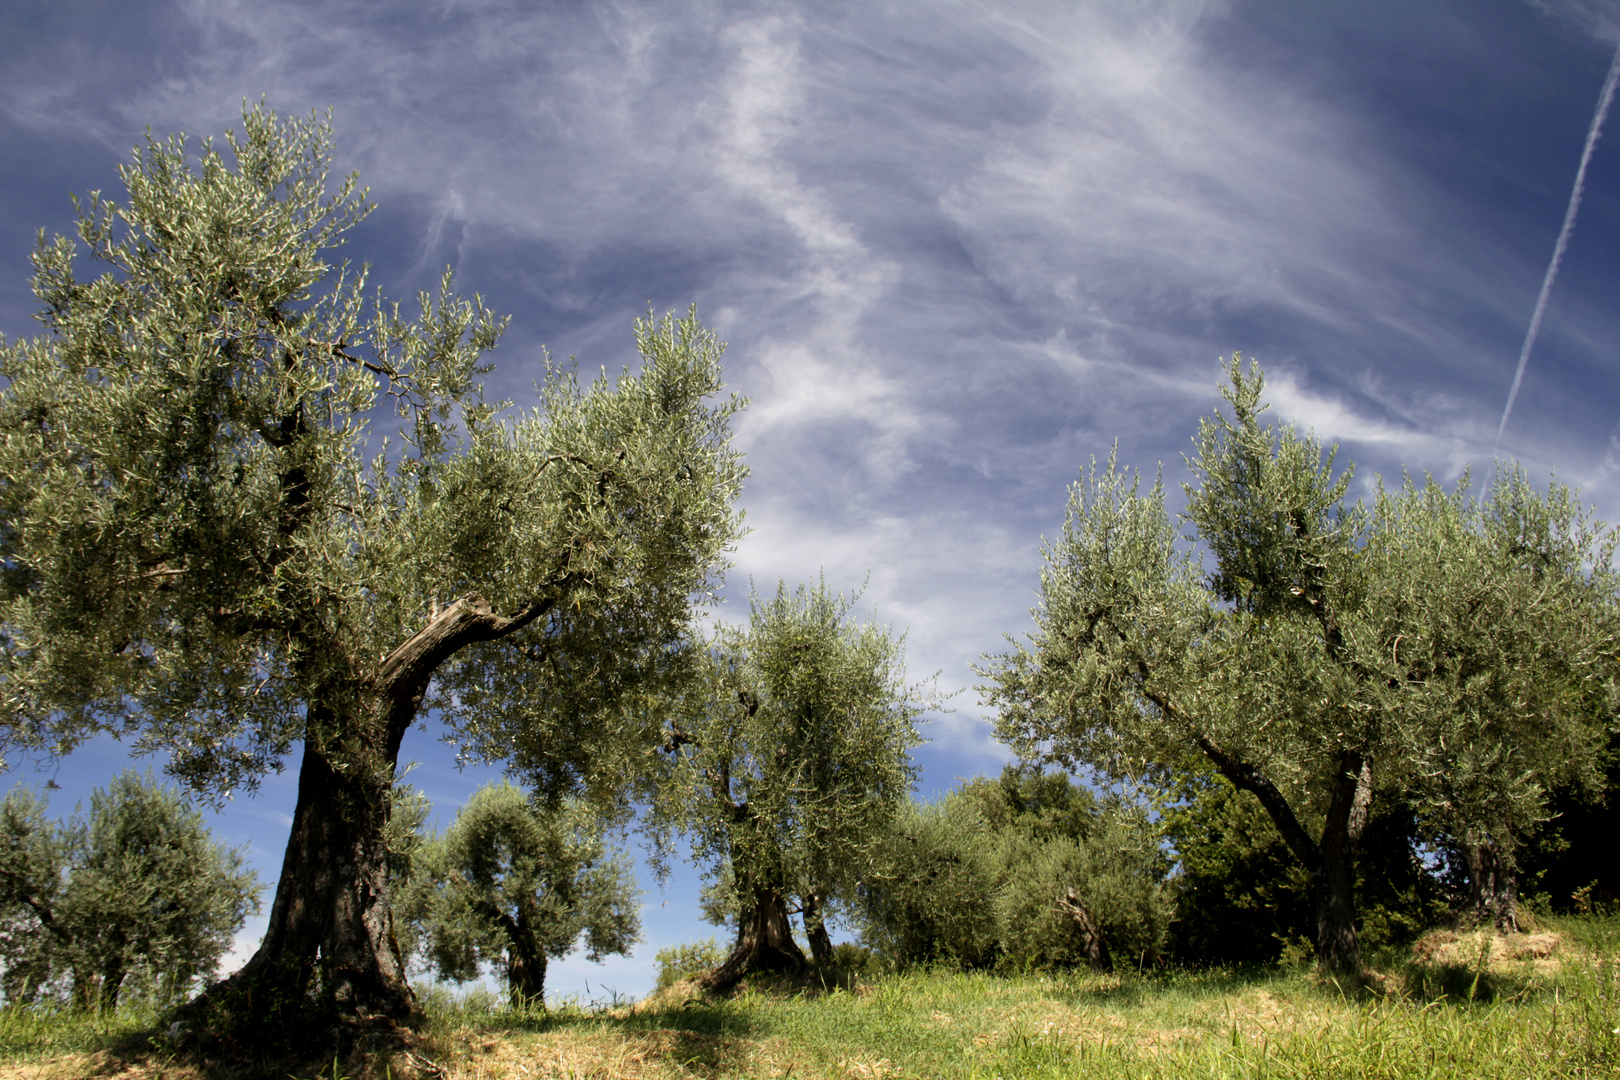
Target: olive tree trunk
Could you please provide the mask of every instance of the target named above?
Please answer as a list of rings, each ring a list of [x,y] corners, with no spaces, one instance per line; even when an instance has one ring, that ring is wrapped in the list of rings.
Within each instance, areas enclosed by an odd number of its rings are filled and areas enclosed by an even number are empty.
[[[257,951],[238,972],[209,989],[177,1013],[181,1020],[198,1019],[213,1033],[255,1032],[269,1038],[306,1037],[309,1021],[337,1021],[341,1032],[414,1025],[421,1017],[395,936],[389,898],[386,832],[401,741],[415,717],[433,672],[464,645],[500,638],[528,624],[554,606],[555,596],[508,616],[497,615],[482,598],[469,595],[436,613],[422,629],[389,653],[372,674],[333,688],[325,700],[310,705],[293,820],[266,932]]]
[[[1317,967],[1327,974],[1357,977],[1362,973],[1355,900],[1354,851],[1367,822],[1372,794],[1371,762],[1355,750],[1343,752],[1333,777],[1320,838],[1311,837],[1280,790],[1256,767],[1227,752],[1208,738],[1199,738],[1198,745],[1230,783],[1257,796],[1287,845],[1310,874],[1317,919],[1316,952]]]
[[[737,937],[731,954],[722,964],[703,978],[704,985],[713,990],[728,990],[749,973],[762,972],[798,974],[807,968],[807,960],[793,937],[784,891],[779,884],[765,880],[758,876],[738,874],[737,895],[741,901]]]
[[[814,961],[817,968],[825,970],[833,967],[833,946],[825,924],[825,916],[820,893],[814,889],[805,893],[801,900],[801,914]]]
[[[1510,852],[1489,835],[1477,830],[1470,830],[1463,838],[1462,846],[1468,877],[1468,895],[1465,916],[1477,926],[1490,926],[1500,933],[1517,932],[1517,885],[1516,862]]]
[[[373,748],[366,767],[354,767],[357,747],[350,743],[341,769],[312,738],[305,744],[293,821],[265,934],[256,952],[237,973],[208,990],[194,1005],[206,1009],[210,1029],[225,1030],[250,1021],[261,1028],[288,1031],[320,1012],[320,1020],[412,1022],[419,1015],[393,931],[387,884],[387,854],[384,832],[390,807],[389,792],[399,742]]]
[[[507,954],[507,979],[510,1002],[514,1008],[541,1008],[544,1003],[544,984],[548,961],[544,951],[536,948],[531,933],[526,944],[509,943]]]

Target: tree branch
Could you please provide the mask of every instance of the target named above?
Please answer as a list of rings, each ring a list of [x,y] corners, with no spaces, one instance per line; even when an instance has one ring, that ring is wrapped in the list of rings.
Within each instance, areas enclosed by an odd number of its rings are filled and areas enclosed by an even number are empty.
[[[1315,873],[1321,864],[1321,850],[1319,844],[1310,837],[1281,792],[1257,767],[1226,751],[1211,739],[1200,733],[1194,733],[1194,743],[1233,785],[1256,795],[1280,832],[1284,840],[1308,871]]]
[[[496,640],[521,630],[549,611],[572,580],[572,575],[564,573],[553,582],[557,592],[531,602],[509,616],[501,616],[480,596],[474,594],[457,599],[429,620],[428,624],[390,652],[379,666],[375,680],[389,696],[397,696],[402,689],[413,694],[423,686],[439,666],[459,649],[471,643]]]
[[[35,894],[31,883],[26,876],[9,872],[0,872],[9,887],[7,891],[17,901],[28,907],[39,920],[42,926],[62,941],[71,945],[76,939],[55,918],[51,908]],[[18,846],[12,843],[13,851]]]

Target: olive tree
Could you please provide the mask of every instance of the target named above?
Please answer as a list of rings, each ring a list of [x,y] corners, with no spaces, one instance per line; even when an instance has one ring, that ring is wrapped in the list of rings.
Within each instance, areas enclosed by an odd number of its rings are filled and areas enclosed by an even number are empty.
[[[1356,556],[1363,515],[1343,501],[1349,474],[1337,474],[1314,438],[1260,425],[1262,378],[1232,358],[1224,395],[1233,413],[1202,421],[1189,464],[1199,483],[1188,486],[1187,520],[1207,548],[1214,570],[1208,576],[1165,509],[1162,484],[1141,495],[1139,478],[1120,471],[1113,457],[1100,472],[1094,463],[1072,490],[1061,538],[1046,548],[1035,634],[985,667],[987,700],[999,709],[998,733],[1022,752],[1120,775],[1189,768],[1201,756],[1236,786],[1258,797],[1291,850],[1311,875],[1316,899],[1318,961],[1332,970],[1359,970],[1352,879],[1353,846],[1364,824],[1372,792],[1371,764],[1384,746],[1380,716],[1357,695],[1358,681],[1347,667],[1342,615],[1360,602]]]
[[[418,1015],[392,936],[385,835],[401,739],[423,710],[436,709],[468,756],[502,760],[540,788],[619,802],[655,733],[647,703],[673,674],[665,659],[686,636],[692,599],[709,594],[739,525],[731,506],[743,473],[727,427],[738,400],[718,401],[721,346],[694,316],[636,322],[639,370],[582,384],[568,365],[537,365],[538,408],[523,413],[482,396],[483,359],[505,322],[454,293],[450,276],[411,313],[366,292],[366,270],[333,261],[344,237],[371,209],[355,178],[332,181],[330,127],[316,118],[285,120],[258,105],[222,143],[150,138],[121,172],[126,202],[91,195],[80,207],[78,241],[42,238],[33,266],[41,334],[0,346],[0,698],[6,747],[60,755],[96,732],[115,732],[199,792],[220,797],[299,756],[298,797],[263,944],[240,972],[201,1003],[219,1023],[252,1005],[254,1030],[286,1029],[308,1002],[344,1018],[410,1021]]]
[[[986,820],[983,802],[960,790],[954,790],[927,804],[908,799],[898,808],[889,829],[880,837],[859,887],[855,910],[863,943],[895,964],[951,964],[965,968],[988,967],[999,957],[1001,929],[996,901],[1000,867],[997,857],[997,835]]]
[[[419,944],[432,970],[442,978],[465,982],[477,978],[484,966],[498,968],[505,977],[514,1007],[543,1004],[547,959],[566,956],[584,942],[589,959],[628,953],[641,933],[634,871],[624,854],[607,855],[600,816],[579,800],[567,800],[552,808],[536,804],[520,788],[504,783],[478,789],[442,836],[426,837],[414,853],[401,904],[412,944]]]
[[[947,962],[970,968],[999,964],[1017,970],[1140,963],[1160,955],[1171,911],[1163,881],[1170,865],[1144,807],[1113,794],[1099,797],[1061,773],[1008,766],[997,779],[978,776],[931,804],[910,803],[896,815],[860,885],[858,909],[863,941],[898,964]]]
[[[891,815],[910,789],[915,773],[908,751],[920,742],[913,723],[926,705],[922,693],[904,683],[902,644],[886,627],[849,619],[851,601],[821,585],[789,591],[782,584],[769,600],[753,596],[748,627],[721,627],[699,658],[704,672],[668,723],[663,775],[652,797],[650,823],[661,850],[670,851],[678,833],[688,836],[696,858],[717,875],[729,869],[738,933],[730,956],[708,979],[715,986],[731,985],[751,970],[800,970],[807,964],[788,921],[795,898],[818,966],[831,964],[832,944],[824,922],[830,905],[850,893]]]
[[[113,1010],[130,986],[159,1003],[170,1003],[213,974],[249,912],[259,910],[259,882],[239,853],[213,841],[197,812],[176,791],[126,771],[92,794],[88,818],[76,816],[60,826],[46,817],[46,804],[24,787],[14,787],[0,806],[0,907],[5,908],[7,931],[0,943],[6,998],[23,1003],[61,985],[74,1007]]]
[[[1406,787],[1436,839],[1459,857],[1468,885],[1468,917],[1506,931],[1516,928],[1517,879],[1515,849],[1548,815],[1548,792],[1556,787],[1598,791],[1603,784],[1602,755],[1615,715],[1620,628],[1616,620],[1615,536],[1583,509],[1572,490],[1555,483],[1538,492],[1518,467],[1499,470],[1483,501],[1471,497],[1466,478],[1449,493],[1431,480],[1378,493],[1364,555],[1367,596],[1354,647],[1378,689],[1385,721],[1400,730],[1411,758]]]
[[[1467,715],[1471,699],[1456,690],[1481,678],[1528,688],[1499,650],[1487,676],[1477,668],[1457,682],[1457,666],[1408,664],[1420,654],[1404,629],[1416,615],[1399,598],[1423,598],[1436,588],[1429,563],[1400,544],[1408,524],[1393,508],[1375,516],[1345,499],[1349,470],[1334,475],[1332,452],[1290,427],[1261,424],[1263,377],[1233,356],[1223,394],[1233,414],[1204,420],[1195,438],[1184,520],[1206,551],[1183,547],[1158,483],[1147,494],[1111,460],[1103,471],[1093,466],[1073,490],[1060,541],[1047,547],[1034,635],[984,667],[986,698],[1000,709],[998,731],[1025,754],[1090,765],[1112,775],[1188,772],[1212,766],[1234,786],[1254,796],[1312,881],[1318,963],[1330,971],[1360,970],[1354,890],[1354,850],[1368,819],[1375,783],[1410,785],[1435,775],[1442,745],[1458,761],[1457,727],[1480,729]],[[1590,610],[1564,603],[1547,605],[1539,631],[1580,646],[1568,661],[1588,670],[1600,656],[1588,648],[1602,637],[1573,631]],[[1493,566],[1462,558],[1447,571],[1481,576],[1489,589],[1506,588]],[[1571,692],[1555,666],[1534,673],[1548,695]],[[1498,795],[1513,784],[1508,770],[1472,769]],[[1517,614],[1501,609],[1504,632],[1515,632]],[[1592,555],[1588,539],[1575,541],[1579,559]],[[1589,702],[1596,691],[1590,681],[1576,695]],[[1459,647],[1459,635],[1450,634],[1440,652]],[[1557,724],[1562,714],[1538,716],[1537,724]],[[1533,737],[1535,723],[1524,723],[1517,734]]]

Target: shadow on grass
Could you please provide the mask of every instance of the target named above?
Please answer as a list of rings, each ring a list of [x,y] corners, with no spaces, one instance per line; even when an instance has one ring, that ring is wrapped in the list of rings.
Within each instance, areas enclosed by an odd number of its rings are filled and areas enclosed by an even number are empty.
[[[615,1008],[611,1004],[566,1002],[548,1009],[515,1009],[493,1000],[486,1002],[476,993],[460,1000],[447,997],[426,1002],[432,1019],[426,1033],[428,1040],[447,1053],[457,1043],[517,1034],[575,1033],[587,1038],[608,1033],[622,1040],[647,1039],[657,1044],[657,1056],[699,1075],[717,1075],[737,1068],[747,1055],[751,1041],[769,1033],[770,1025],[750,1006],[727,998],[671,998],[668,1005]]]
[[[1057,981],[1063,992],[1054,996],[1071,1005],[1085,1004],[1116,1007],[1139,1006],[1148,1000],[1174,996],[1192,999],[1219,997],[1257,988],[1271,988],[1283,983],[1296,983],[1300,977],[1298,970],[1270,965],[1253,965],[1233,967],[1185,968],[1169,967],[1139,972],[1131,971],[1109,975],[1081,973]]]
[[[1411,964],[1402,968],[1396,975],[1401,995],[1423,1003],[1441,1003],[1455,1006],[1471,1004],[1489,1004],[1501,1001],[1522,1001],[1544,992],[1548,988],[1544,979],[1523,973],[1488,970],[1456,964]]]

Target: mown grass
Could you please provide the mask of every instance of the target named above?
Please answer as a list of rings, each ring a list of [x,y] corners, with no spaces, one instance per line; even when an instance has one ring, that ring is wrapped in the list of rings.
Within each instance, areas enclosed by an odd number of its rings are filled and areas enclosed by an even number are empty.
[[[431,1024],[426,1034],[439,1075],[456,1080],[549,1077],[1007,1078],[1247,1078],[1620,1077],[1620,918],[1559,922],[1564,943],[1557,955],[1489,956],[1484,938],[1460,938],[1439,959],[1390,961],[1367,986],[1336,986],[1299,969],[1170,971],[1105,975],[1086,972],[1008,977],[985,973],[915,972],[880,977],[847,993],[757,986],[720,1000],[702,998],[683,983],[638,1006],[562,1004],[547,1011],[514,1011],[492,995],[426,995]],[[90,1060],[73,1054],[132,1030],[130,1023],[94,1029],[76,1020],[42,1031],[39,1018],[0,1018],[0,1076],[75,1076],[50,1068],[51,1046],[64,1062]],[[344,1062],[299,1073],[300,1079],[421,1074],[413,1062]],[[124,1076],[219,1076],[216,1070],[175,1071],[181,1062],[126,1061]]]

